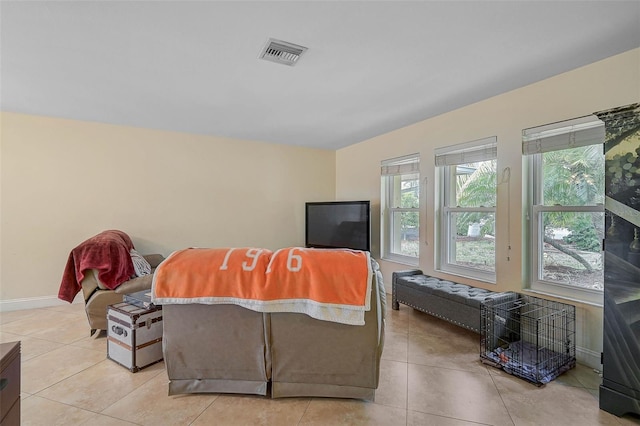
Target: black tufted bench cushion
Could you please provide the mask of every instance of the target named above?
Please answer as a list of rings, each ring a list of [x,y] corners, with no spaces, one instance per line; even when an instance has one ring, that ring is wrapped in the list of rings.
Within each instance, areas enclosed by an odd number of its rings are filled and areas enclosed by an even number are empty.
[[[480,312],[481,304],[487,301],[499,299],[505,301],[516,297],[515,293],[501,293],[423,275],[421,270],[407,270],[393,273],[392,288],[392,308],[398,311],[400,303],[448,321],[452,323],[479,333],[480,329]]]

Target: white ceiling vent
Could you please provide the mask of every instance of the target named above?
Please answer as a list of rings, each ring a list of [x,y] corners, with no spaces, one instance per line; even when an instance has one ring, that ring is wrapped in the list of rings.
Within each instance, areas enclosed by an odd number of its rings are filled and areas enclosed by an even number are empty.
[[[287,42],[274,39],[269,39],[260,54],[259,58],[270,61],[291,66],[295,65],[300,57],[308,48]]]

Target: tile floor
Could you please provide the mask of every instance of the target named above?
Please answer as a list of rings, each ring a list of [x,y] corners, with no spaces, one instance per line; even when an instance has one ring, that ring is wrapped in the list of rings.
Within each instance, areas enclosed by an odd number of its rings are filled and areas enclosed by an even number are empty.
[[[0,313],[0,342],[22,340],[22,425],[391,425],[564,425],[623,425],[640,424],[640,419],[628,416],[619,418],[598,409],[599,376],[590,368],[579,366],[542,388],[479,363],[478,335],[403,306],[397,311],[387,311],[386,343],[382,357],[380,383],[374,402],[315,398],[270,399],[256,396],[215,394],[167,396],[167,376],[162,362],[134,374],[106,358],[106,337],[91,338],[82,304],[46,308]]]

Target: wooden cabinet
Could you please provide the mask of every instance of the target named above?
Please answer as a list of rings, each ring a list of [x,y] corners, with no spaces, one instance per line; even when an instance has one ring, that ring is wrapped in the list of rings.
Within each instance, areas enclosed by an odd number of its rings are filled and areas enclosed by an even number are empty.
[[[20,371],[21,366],[20,353],[20,342],[0,343],[0,426],[12,426],[20,424],[20,382],[21,378]]]

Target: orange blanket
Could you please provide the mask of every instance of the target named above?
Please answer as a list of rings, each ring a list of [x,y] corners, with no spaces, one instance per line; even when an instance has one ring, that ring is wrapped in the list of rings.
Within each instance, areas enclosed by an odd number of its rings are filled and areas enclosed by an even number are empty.
[[[221,249],[188,249],[175,252],[161,264],[155,272],[152,291],[152,301],[157,304],[187,304],[192,303],[215,304],[235,304],[259,312],[295,312],[307,314],[313,318],[355,325],[364,325],[364,312],[370,310],[372,271],[369,253],[360,251],[293,248],[281,249],[274,253],[265,249],[247,248]]]
[[[174,252],[156,269],[153,280],[152,293],[156,304],[185,303],[208,303],[213,299],[254,299],[259,298],[265,283],[265,274],[272,252],[266,249],[246,248],[192,248]]]

